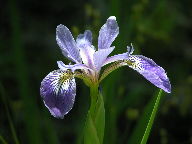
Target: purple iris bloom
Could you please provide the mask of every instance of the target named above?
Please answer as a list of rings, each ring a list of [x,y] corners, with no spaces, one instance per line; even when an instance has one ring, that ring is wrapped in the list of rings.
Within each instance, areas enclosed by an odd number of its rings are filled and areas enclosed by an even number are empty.
[[[159,66],[151,59],[141,55],[132,55],[133,51],[134,51],[133,46],[129,47],[126,53],[116,55],[108,57],[115,47],[111,47],[112,42],[114,41],[117,36],[119,32],[119,28],[115,18],[116,17],[112,16],[107,19],[106,23],[102,26],[99,32],[98,43],[98,49],[96,50],[92,43],[92,35],[91,31],[87,30],[82,34],[79,35],[75,41],[71,33],[67,27],[61,24],[57,26],[56,31],[56,40],[64,56],[76,64],[65,65],[62,61],[57,61],[59,69],[51,72],[45,77],[41,83],[40,92],[43,99],[45,105],[53,116],[59,118],[63,118],[72,108],[75,100],[76,92],[76,85],[74,77],[77,77],[83,79],[85,83],[89,86],[100,83],[109,73],[118,68],[122,66],[127,66],[133,69],[139,73],[149,81],[156,86],[164,90],[165,92],[170,93],[171,91],[171,86],[168,78],[163,68]],[[100,71],[102,67],[111,63],[101,74]]]

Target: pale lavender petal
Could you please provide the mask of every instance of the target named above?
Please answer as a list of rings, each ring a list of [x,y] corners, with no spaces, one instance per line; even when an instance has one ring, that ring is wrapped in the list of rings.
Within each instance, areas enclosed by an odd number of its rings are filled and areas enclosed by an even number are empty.
[[[80,69],[83,70],[88,70],[88,69],[92,71],[92,69],[91,69],[85,65],[83,64],[78,64],[70,65],[66,65],[61,61],[57,61],[58,66],[61,70],[65,71],[69,69],[73,72],[76,70]]]
[[[106,23],[102,26],[99,32],[98,45],[98,49],[105,49],[110,48],[110,47],[112,43],[115,39],[119,33],[119,29],[118,25],[116,21],[116,18],[113,16],[112,16],[108,18]]]
[[[72,108],[75,100],[76,92],[76,85],[75,80],[71,75],[66,72],[64,72],[61,70],[56,70],[51,72],[43,79],[42,83],[41,81],[40,93],[45,105],[53,116],[57,118],[63,118]]]
[[[109,57],[105,60],[102,66],[107,65],[107,64],[121,60],[125,60],[129,58],[129,57],[128,53],[122,53],[124,54],[120,54]]]
[[[115,47],[110,47],[112,48],[104,49],[100,49],[94,53],[93,60],[94,58],[94,64],[96,68],[97,71],[101,71],[100,70],[108,55],[113,51]]]
[[[76,63],[81,63],[81,60],[79,50],[73,37],[71,33],[67,27],[63,25],[61,25],[61,24],[57,26],[56,31],[56,39],[57,43],[59,46],[64,56],[65,56]]]
[[[85,65],[93,69],[94,68],[93,61],[93,55],[95,51],[94,46],[92,46],[92,35],[91,31],[87,30],[83,33],[85,34],[80,34],[77,38],[76,43],[77,41],[77,46],[79,47],[80,51],[80,55],[82,60]]]
[[[130,55],[129,58],[130,62],[131,60],[132,62],[133,63],[128,66],[132,68],[135,70],[145,77],[146,79],[156,86],[164,90],[165,92],[170,93],[171,91],[171,87],[170,82],[168,78],[164,69],[156,64],[153,60],[148,58],[141,55]]]
[[[90,30],[87,30],[83,33],[85,34],[79,34],[76,41],[78,46],[81,47],[87,47],[87,45],[90,46],[92,45],[92,34]]]
[[[131,47],[127,46],[127,52],[125,53],[120,54],[112,56],[107,58],[103,64],[103,66],[113,62],[116,62],[122,60],[127,60],[129,57],[134,51],[133,45],[131,43]]]

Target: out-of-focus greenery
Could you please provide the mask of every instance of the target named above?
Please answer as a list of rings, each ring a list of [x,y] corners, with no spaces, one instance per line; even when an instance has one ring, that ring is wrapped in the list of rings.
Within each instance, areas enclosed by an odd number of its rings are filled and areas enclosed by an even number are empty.
[[[152,59],[166,70],[172,85],[172,94],[165,94],[156,119],[148,143],[153,144],[188,144],[192,143],[192,58],[192,1],[186,0],[150,0],[104,0],[90,1],[76,0],[64,1],[58,0],[54,1],[20,0],[9,0],[0,2],[0,24],[1,28],[0,33],[0,143],[43,144],[66,144],[81,143],[86,114],[90,103],[89,90],[80,80],[77,80],[77,92],[76,101],[74,107],[70,112],[63,120],[59,120],[52,117],[44,105],[39,94],[39,88],[41,80],[51,71],[57,69],[56,61],[61,60],[67,63],[69,62],[61,53],[55,41],[55,29],[57,25],[62,24],[66,25],[72,32],[75,37],[86,29],[92,30],[94,39],[94,45],[97,46],[97,39],[99,30],[109,16],[116,15],[120,30],[120,34],[113,44],[117,47],[112,54],[122,53],[126,51],[126,46],[133,42],[135,49],[135,54],[142,54]],[[158,89],[134,71],[126,67],[124,67],[115,71],[104,80],[101,85],[105,102],[106,124],[104,143],[109,144],[120,144],[129,143],[131,137],[139,119],[142,115],[144,108],[150,101]]]

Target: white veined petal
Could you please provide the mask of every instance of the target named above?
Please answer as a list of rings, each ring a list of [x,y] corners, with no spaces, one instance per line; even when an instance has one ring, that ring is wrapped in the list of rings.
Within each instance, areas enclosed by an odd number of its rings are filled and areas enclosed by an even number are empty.
[[[164,90],[165,92],[170,93],[171,91],[171,87],[170,82],[164,69],[156,64],[153,60],[144,56],[140,55],[130,55],[129,58],[130,64],[128,64],[129,67],[135,70],[143,76],[149,81],[156,86]]]
[[[58,70],[56,70],[51,72],[43,79],[42,83],[41,81],[40,93],[45,105],[53,116],[57,118],[63,118],[72,108],[75,100],[76,92],[76,85],[74,77],[71,75],[73,74],[66,71]]]

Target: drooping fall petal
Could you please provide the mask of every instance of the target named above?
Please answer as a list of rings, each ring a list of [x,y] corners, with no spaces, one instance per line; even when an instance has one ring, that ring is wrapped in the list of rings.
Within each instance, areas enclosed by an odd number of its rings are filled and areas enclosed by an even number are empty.
[[[164,69],[156,64],[153,60],[144,56],[140,55],[130,55],[129,58],[130,63],[129,61],[128,63],[129,67],[135,70],[145,77],[146,79],[156,86],[164,90],[165,92],[170,93],[171,91],[171,87],[170,82],[168,78]]]
[[[45,105],[49,110],[52,115],[57,118],[63,118],[72,108],[75,100],[76,92],[76,85],[75,80],[73,77],[70,72],[59,70],[55,70],[51,72],[43,79],[42,83],[41,81],[40,93]]]

